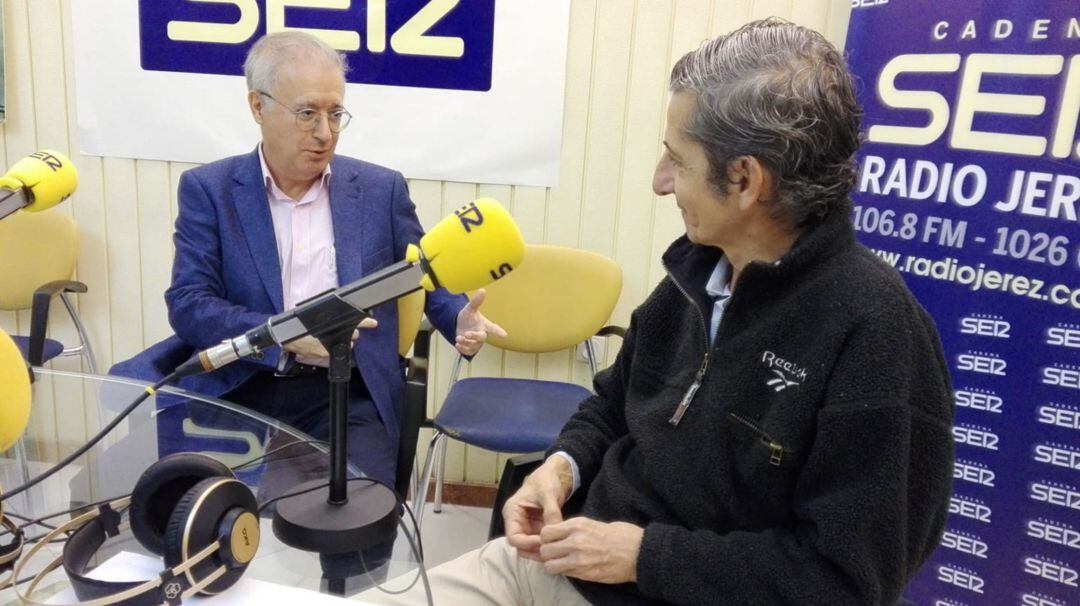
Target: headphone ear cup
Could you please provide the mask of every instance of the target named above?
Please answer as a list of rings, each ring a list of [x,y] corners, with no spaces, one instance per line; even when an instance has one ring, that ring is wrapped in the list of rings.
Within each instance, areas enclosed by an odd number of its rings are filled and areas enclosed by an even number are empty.
[[[132,532],[140,544],[154,554],[163,555],[164,534],[175,506],[190,489],[204,479],[223,476],[234,477],[230,468],[226,465],[208,456],[194,453],[176,453],[157,461],[144,471],[133,489],[129,511],[129,518]]]
[[[4,570],[18,559],[22,552],[25,537],[14,521],[0,514],[0,532],[10,535],[10,542],[6,544],[0,545],[0,571]]]
[[[22,535],[15,523],[3,515],[3,502],[0,500],[0,538],[7,534],[11,534],[11,541],[7,544],[0,544],[0,571],[3,571],[8,564],[16,560],[21,553],[23,543],[22,539]],[[0,495],[3,494],[2,486],[0,486]]]
[[[200,481],[185,494],[173,509],[163,540],[163,554],[166,567],[174,568],[218,540],[223,543],[218,552],[191,567],[186,574],[189,584],[193,585],[222,566],[229,568],[224,575],[201,590],[201,594],[215,594],[225,590],[239,580],[258,547],[259,535],[258,508],[256,499],[248,487],[234,477],[215,477]],[[237,527],[243,534],[242,538],[232,536]]]

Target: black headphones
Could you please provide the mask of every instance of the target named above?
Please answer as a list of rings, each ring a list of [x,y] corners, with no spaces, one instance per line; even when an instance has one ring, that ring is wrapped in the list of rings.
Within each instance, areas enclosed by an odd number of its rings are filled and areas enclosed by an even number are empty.
[[[75,518],[51,532],[34,546],[16,566],[15,575],[20,574],[24,563],[32,559],[39,549],[65,532],[74,531],[64,545],[63,553],[37,575],[19,597],[24,603],[38,604],[29,597],[45,574],[62,564],[78,598],[88,606],[174,604],[195,593],[210,595],[222,592],[237,582],[255,555],[259,541],[258,504],[250,489],[237,479],[228,466],[205,455],[179,452],[157,461],[142,474],[130,496],[100,506]],[[104,542],[121,531],[120,514],[127,507],[131,531],[140,544],[153,553],[163,556],[166,568],[156,578],[145,581],[121,582],[103,581],[86,576],[89,562]]]
[[[10,541],[5,544],[0,545],[0,574],[12,568],[22,552],[24,541],[24,533],[15,522],[3,514],[3,502],[0,502],[0,524],[7,533],[11,535]],[[2,488],[0,488],[0,494],[4,494]],[[5,583],[0,583],[1,589]]]

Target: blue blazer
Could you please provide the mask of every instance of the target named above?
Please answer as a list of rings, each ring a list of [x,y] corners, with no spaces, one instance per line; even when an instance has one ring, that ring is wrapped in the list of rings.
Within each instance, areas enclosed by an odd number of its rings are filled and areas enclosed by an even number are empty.
[[[172,282],[165,294],[170,323],[176,334],[112,368],[109,373],[150,381],[159,380],[198,350],[208,348],[266,322],[271,315],[283,312],[283,292],[277,246],[257,149],[249,154],[227,158],[184,172],[179,183],[179,213],[175,226]],[[400,172],[338,155],[331,161],[330,198],[339,285],[345,285],[405,258],[406,245],[418,242],[423,232]],[[397,350],[398,307],[390,302],[373,310],[379,328],[363,331],[354,349],[355,361],[388,432],[397,439],[405,384]],[[260,370],[275,371],[282,351],[276,346],[255,357],[241,360],[214,372],[182,379],[178,386],[215,398],[227,394]],[[427,296],[425,311],[432,324],[453,343],[457,315],[467,298],[440,290]]]

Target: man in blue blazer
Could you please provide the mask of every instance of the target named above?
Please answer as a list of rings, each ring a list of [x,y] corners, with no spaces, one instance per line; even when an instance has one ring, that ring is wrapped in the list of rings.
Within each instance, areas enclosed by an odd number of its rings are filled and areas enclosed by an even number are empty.
[[[254,151],[195,168],[181,175],[172,283],[165,294],[174,335],[111,371],[149,381],[165,375],[196,351],[208,348],[266,322],[271,317],[322,291],[352,282],[404,258],[406,246],[424,235],[401,173],[334,153],[339,134],[352,117],[343,106],[345,65],[340,54],[306,33],[288,32],[267,36],[253,46],[244,65],[251,113],[262,130],[262,142]],[[186,378],[179,385],[196,392],[244,404],[323,440],[328,436],[327,352],[314,337],[306,337],[207,374]],[[354,369],[349,391],[349,459],[367,474],[393,485],[404,385],[397,350],[397,306],[383,304],[354,334]],[[505,334],[480,314],[481,293],[471,301],[440,290],[428,295],[425,311],[432,324],[465,355],[476,354],[489,331]]]

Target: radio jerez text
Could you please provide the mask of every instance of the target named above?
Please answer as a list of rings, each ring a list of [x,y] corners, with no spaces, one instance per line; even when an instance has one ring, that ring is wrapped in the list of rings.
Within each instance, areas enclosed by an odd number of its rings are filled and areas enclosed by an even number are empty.
[[[858,192],[913,201],[929,201],[966,208],[978,205],[984,201],[989,184],[988,172],[979,165],[970,164],[957,166],[950,162],[938,164],[925,160],[910,160],[900,157],[891,162],[879,156],[867,154],[860,167]],[[1077,205],[1080,200],[1080,176],[1016,170],[1012,173],[1003,197],[991,204],[995,211],[1074,222],[1078,221]]]

